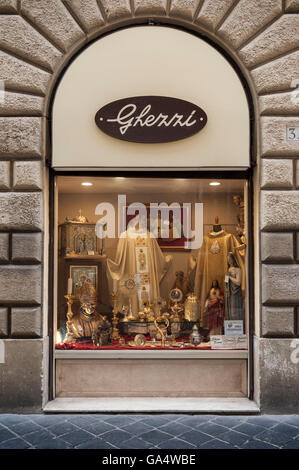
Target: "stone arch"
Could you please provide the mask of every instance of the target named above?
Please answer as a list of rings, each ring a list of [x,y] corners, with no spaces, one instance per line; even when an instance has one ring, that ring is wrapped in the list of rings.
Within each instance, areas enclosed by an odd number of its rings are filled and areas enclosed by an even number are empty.
[[[261,260],[263,264],[261,322],[256,327],[257,338],[261,334],[259,365],[267,371],[260,381],[261,389],[265,393],[264,406],[275,408],[266,389],[273,384],[283,388],[287,372],[295,380],[295,366],[290,365],[289,372],[283,371],[274,380],[267,365],[270,351],[276,352],[282,363],[288,352],[288,338],[298,335],[299,331],[294,329],[297,317],[295,308],[299,301],[299,292],[293,280],[299,273],[297,262],[299,249],[297,231],[299,227],[299,211],[292,208],[299,206],[298,175],[296,179],[298,147],[284,138],[286,125],[299,125],[298,106],[294,92],[298,77],[298,0],[263,0],[259,2],[242,0],[23,0],[5,0],[0,2],[0,22],[1,26],[0,51],[1,78],[5,86],[5,99],[0,102],[0,208],[2,215],[0,219],[0,278],[6,278],[6,283],[0,283],[0,312],[4,327],[1,337],[17,339],[10,344],[11,354],[22,354],[22,345],[32,343],[41,360],[35,372],[34,398],[29,398],[24,406],[39,408],[42,396],[39,370],[42,366],[42,350],[45,346],[41,309],[46,300],[42,293],[42,257],[41,242],[45,218],[42,199],[44,188],[42,161],[48,157],[47,151],[46,132],[50,96],[58,76],[74,54],[96,37],[121,26],[148,21],[175,24],[200,33],[222,47],[240,67],[254,97],[259,138],[258,147],[261,189]],[[284,326],[271,327],[276,315],[283,315]]]

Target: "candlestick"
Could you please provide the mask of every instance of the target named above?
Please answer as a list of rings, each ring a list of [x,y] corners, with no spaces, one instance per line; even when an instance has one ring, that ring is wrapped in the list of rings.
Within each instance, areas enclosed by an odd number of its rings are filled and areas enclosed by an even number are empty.
[[[70,344],[70,343],[74,343],[76,341],[72,330],[72,316],[73,318],[72,306],[74,297],[72,294],[68,294],[64,296],[67,300],[67,304],[68,308],[67,313],[67,323],[66,321],[67,333],[64,342]]]
[[[114,279],[113,280],[113,293],[116,293],[117,291],[118,284],[118,280]]]
[[[112,340],[119,341],[120,337],[118,328],[117,327],[118,322],[117,315],[118,311],[117,306],[117,295],[114,291],[114,293],[112,293],[113,305],[113,312],[112,310],[113,315],[112,326],[113,324],[112,334],[111,336]]]

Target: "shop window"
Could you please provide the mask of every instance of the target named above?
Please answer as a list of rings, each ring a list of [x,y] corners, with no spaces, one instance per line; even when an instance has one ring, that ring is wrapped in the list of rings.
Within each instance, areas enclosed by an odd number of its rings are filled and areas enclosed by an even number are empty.
[[[245,180],[229,179],[205,179],[57,176],[57,226],[55,336],[56,350],[152,350],[156,349],[179,350],[204,350],[247,349],[249,315],[247,303],[247,184]]]

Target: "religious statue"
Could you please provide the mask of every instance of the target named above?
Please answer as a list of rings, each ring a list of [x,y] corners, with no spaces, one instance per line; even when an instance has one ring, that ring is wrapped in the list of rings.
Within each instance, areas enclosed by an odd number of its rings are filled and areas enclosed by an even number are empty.
[[[78,339],[83,338],[93,338],[95,330],[96,332],[99,326],[103,319],[102,315],[96,312],[94,305],[89,303],[82,303],[80,307],[80,313],[74,314],[71,320],[70,330],[74,338]]]
[[[234,194],[233,199],[234,204],[238,207],[240,211],[238,216],[237,217],[238,224],[236,228],[237,233],[240,243],[240,247],[239,245],[238,250],[243,259],[245,260],[245,251],[247,243],[245,231],[245,210],[244,201],[243,201],[241,196],[239,195],[235,195]]]
[[[242,274],[241,269],[239,265],[236,257],[234,253],[230,252],[227,257],[227,262],[228,268],[225,277],[225,316],[227,320],[241,320],[245,321],[245,314],[244,303],[241,286]]]
[[[217,280],[213,280],[210,289],[207,295],[205,305],[204,312],[204,316],[208,316],[208,322],[210,333],[210,335],[219,335],[223,334],[224,320],[224,293],[222,289],[221,289]]]

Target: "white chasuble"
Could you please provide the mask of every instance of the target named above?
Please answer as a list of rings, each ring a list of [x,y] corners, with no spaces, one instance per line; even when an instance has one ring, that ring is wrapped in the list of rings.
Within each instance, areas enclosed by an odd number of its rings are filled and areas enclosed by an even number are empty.
[[[242,271],[242,290],[245,291],[245,269],[244,262],[240,253],[236,249],[240,244],[235,236],[222,230],[219,232],[211,232],[206,236],[204,238],[201,248],[199,249],[196,261],[196,267],[194,283],[194,291],[200,300],[201,308],[201,326],[208,327],[208,318],[204,318],[204,307],[206,298],[212,284],[212,281],[217,280],[219,284],[220,289],[224,289],[224,278],[228,268],[227,257],[229,252],[233,252],[236,256],[240,267]]]
[[[108,272],[111,278],[116,280],[121,281],[131,278],[138,281],[136,296],[132,301],[132,308],[134,313],[143,306],[139,304],[146,298],[141,295],[146,293],[146,296],[150,302],[157,301],[160,297],[160,284],[169,267],[173,257],[169,255],[164,256],[155,238],[151,238],[149,232],[140,232],[130,229],[122,233],[118,243],[115,260],[107,259],[107,266]]]

